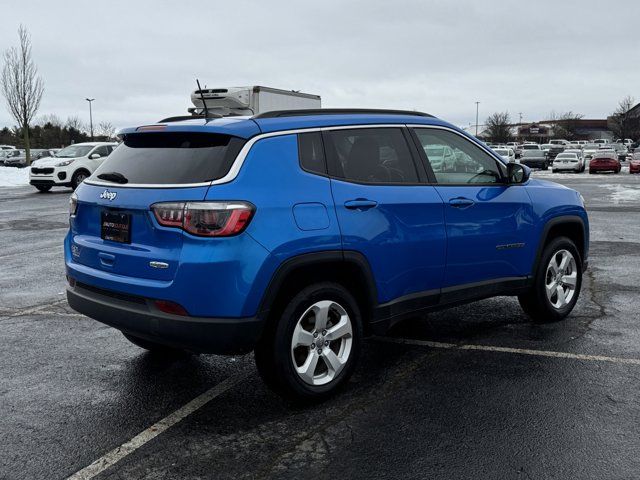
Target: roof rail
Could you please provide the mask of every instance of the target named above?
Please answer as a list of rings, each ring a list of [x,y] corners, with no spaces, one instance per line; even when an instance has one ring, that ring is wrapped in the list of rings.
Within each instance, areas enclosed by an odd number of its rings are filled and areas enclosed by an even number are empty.
[[[166,123],[182,121],[186,120],[201,119],[210,119],[223,118],[223,115],[213,113],[209,112],[209,114],[206,118],[204,115],[187,115],[168,117],[161,120],[157,123]]]
[[[320,115],[360,114],[374,114],[405,115],[427,117],[432,117],[434,116],[427,113],[414,111],[356,108],[326,108],[322,109],[281,110],[269,111],[253,116],[254,119],[277,118],[295,116]]]

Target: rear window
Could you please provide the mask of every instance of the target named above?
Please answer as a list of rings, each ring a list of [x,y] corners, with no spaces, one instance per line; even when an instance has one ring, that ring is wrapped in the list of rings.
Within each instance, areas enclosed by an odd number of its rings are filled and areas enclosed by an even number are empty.
[[[110,181],[116,183],[149,184],[185,184],[206,182],[224,177],[230,169],[245,140],[227,135],[206,133],[163,132],[161,133],[139,133],[126,135],[123,141],[96,170],[91,178],[101,181]]]

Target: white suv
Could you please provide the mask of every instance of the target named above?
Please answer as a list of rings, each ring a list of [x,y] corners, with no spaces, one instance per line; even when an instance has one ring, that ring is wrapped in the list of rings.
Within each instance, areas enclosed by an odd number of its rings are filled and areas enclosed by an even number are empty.
[[[90,176],[111,153],[118,143],[92,142],[73,144],[56,153],[55,157],[49,157],[33,162],[30,171],[30,184],[40,191],[45,192],[56,186],[70,187],[74,189],[86,178]]]

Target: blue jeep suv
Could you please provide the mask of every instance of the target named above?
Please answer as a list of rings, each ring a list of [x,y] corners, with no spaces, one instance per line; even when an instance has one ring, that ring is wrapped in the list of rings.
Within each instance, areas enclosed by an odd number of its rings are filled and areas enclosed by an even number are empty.
[[[557,321],[567,316],[577,302],[588,254],[589,237],[588,220],[581,194],[562,185],[530,178],[527,166],[505,162],[485,145],[459,129],[428,114],[398,111],[328,109],[308,111],[277,111],[249,117],[172,117],[155,124],[121,130],[122,143],[70,198],[70,230],[65,240],[68,303],[77,311],[122,331],[127,339],[146,350],[168,353],[179,350],[230,355],[254,350],[257,369],[267,384],[280,393],[294,398],[320,399],[334,392],[353,372],[365,334],[383,334],[399,320],[428,311],[498,295],[517,295],[524,311],[536,322]]]

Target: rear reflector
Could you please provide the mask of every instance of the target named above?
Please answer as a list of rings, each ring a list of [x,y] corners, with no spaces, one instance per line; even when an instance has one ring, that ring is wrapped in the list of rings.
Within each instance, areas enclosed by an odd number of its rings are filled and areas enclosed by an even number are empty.
[[[174,302],[163,300],[155,300],[154,303],[157,308],[161,311],[165,313],[176,315],[184,316],[188,316],[187,311],[180,305]]]
[[[151,208],[157,221],[161,226],[180,228],[193,235],[208,237],[224,237],[231,236],[241,233],[248,225],[253,215],[255,208],[251,203],[238,201],[236,202],[172,202],[153,204]]]

